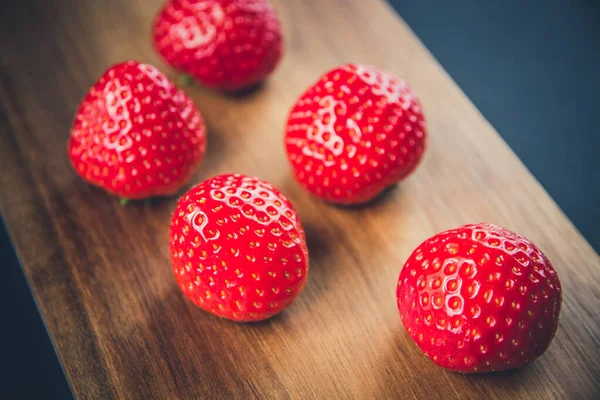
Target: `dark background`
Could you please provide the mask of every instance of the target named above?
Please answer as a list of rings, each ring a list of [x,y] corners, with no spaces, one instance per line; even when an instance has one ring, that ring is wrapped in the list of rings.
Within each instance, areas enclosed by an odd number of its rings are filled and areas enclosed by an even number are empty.
[[[466,0],[455,2],[443,0],[388,0],[550,194],[598,253],[600,246],[600,180],[596,174],[600,171],[600,63],[600,1],[594,0],[506,0],[488,1]],[[56,398],[72,398],[70,391],[7,234],[2,220],[0,228],[0,312],[2,323],[0,330],[0,399]]]

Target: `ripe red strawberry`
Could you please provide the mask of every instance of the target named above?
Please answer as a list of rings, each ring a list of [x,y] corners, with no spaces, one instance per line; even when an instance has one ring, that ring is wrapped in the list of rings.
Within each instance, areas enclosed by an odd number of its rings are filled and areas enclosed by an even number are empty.
[[[422,243],[410,256],[400,274],[397,290],[398,307],[405,327],[422,351],[438,365],[459,372],[468,373],[496,371],[519,367],[539,357],[548,347],[556,331],[562,298],[560,282],[552,264],[536,246],[525,238],[495,225],[485,223],[477,225],[469,225],[440,233]]]
[[[153,35],[155,48],[169,64],[188,73],[207,86],[219,88],[230,91],[246,88],[254,85],[261,81],[274,70],[282,54],[282,34],[278,17],[268,0],[169,0],[164,6],[157,16],[154,24]]]
[[[195,186],[179,200],[171,223],[169,235],[172,265],[177,282],[185,295],[199,307],[218,316],[238,321],[259,321],[279,313],[291,304],[304,287],[308,271],[308,255],[303,228],[291,203],[276,189],[268,183],[257,178],[240,175],[220,175]]]
[[[164,75],[153,66],[132,61],[128,61],[109,68],[90,90],[80,105],[76,115],[68,145],[68,154],[75,171],[87,181],[123,198],[136,199],[173,194],[185,184],[202,160],[206,147],[205,127],[201,115],[191,100]]]
[[[285,141],[288,156],[299,182],[315,195],[327,201],[342,204],[354,204],[367,202],[375,197],[387,187],[403,179],[415,169],[423,155],[426,143],[425,123],[420,104],[403,81],[386,72],[370,66],[354,65],[343,65],[325,74],[299,98],[289,114]]]

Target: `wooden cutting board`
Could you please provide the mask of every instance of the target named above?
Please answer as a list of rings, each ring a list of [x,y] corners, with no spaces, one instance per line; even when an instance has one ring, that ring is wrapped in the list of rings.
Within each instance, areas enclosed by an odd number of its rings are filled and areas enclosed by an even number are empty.
[[[263,177],[281,189],[297,207],[307,232],[311,259],[308,286],[293,305],[280,316],[259,324],[237,324],[211,316],[188,303],[176,287],[169,262],[167,230],[176,199],[120,206],[118,200],[83,182],[70,168],[64,150],[74,110],[90,86],[109,65],[130,58],[152,63],[175,76],[151,49],[150,26],[160,0],[60,1],[11,2],[12,9],[1,16],[6,35],[2,35],[0,123],[2,127],[0,204],[24,270],[74,394],[80,398],[166,399],[183,398],[500,398],[591,398],[600,393],[599,258],[534,178],[409,29],[383,0],[276,0],[287,38],[284,62],[262,90],[245,96],[227,96],[196,86],[187,89],[208,122],[209,144],[207,156],[195,181],[230,171]],[[563,284],[564,300],[557,336],[544,356],[518,371],[475,376],[450,373],[435,366],[419,352],[402,327],[395,303],[395,284],[403,262],[420,242],[438,231],[481,220],[506,226],[532,239],[553,261]],[[423,164],[414,175],[367,208],[340,208],[320,202],[299,188],[293,178],[282,146],[285,116],[296,97],[324,71],[345,61],[372,64],[388,70],[407,80],[421,99],[428,121],[430,144]]]

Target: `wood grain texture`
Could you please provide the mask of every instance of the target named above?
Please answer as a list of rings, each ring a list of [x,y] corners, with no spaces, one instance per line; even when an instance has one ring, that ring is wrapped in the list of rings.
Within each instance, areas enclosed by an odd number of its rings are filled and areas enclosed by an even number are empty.
[[[118,201],[79,179],[68,165],[65,147],[74,110],[87,90],[109,65],[130,58],[148,62],[175,76],[151,49],[149,29],[161,0],[53,1],[10,2],[1,15],[0,114],[1,137],[0,156],[0,205],[37,302],[75,395],[82,399],[263,398],[595,398],[600,392],[599,258],[528,171],[400,19],[382,0],[276,0],[285,31],[287,53],[280,67],[262,90],[243,96],[227,96],[195,86],[187,90],[202,111],[209,128],[208,154],[195,182],[226,171],[261,176],[282,190],[294,202],[307,231],[311,260],[308,287],[284,314],[259,324],[238,324],[216,318],[187,302],[177,288],[169,264],[167,230],[176,198],[121,207]],[[557,336],[544,356],[521,370],[472,377],[446,372],[422,356],[401,325],[395,302],[395,285],[401,266],[414,247],[435,232],[480,220],[503,225],[532,239],[553,261],[564,288],[564,300]],[[422,101],[428,122],[430,143],[424,162],[414,175],[366,208],[339,208],[317,201],[296,185],[284,154],[283,136],[285,117],[295,98],[325,70],[347,61],[377,65],[407,80]]]

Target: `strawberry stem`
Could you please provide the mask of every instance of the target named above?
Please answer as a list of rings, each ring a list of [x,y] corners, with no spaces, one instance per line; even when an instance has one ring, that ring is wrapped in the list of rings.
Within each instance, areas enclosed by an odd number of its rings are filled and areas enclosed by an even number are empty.
[[[192,76],[187,74],[183,74],[179,76],[177,80],[178,86],[183,87],[191,86],[193,83],[194,82]]]
[[[125,206],[129,203],[129,199],[123,198],[121,198],[120,201],[120,205],[124,207]]]

